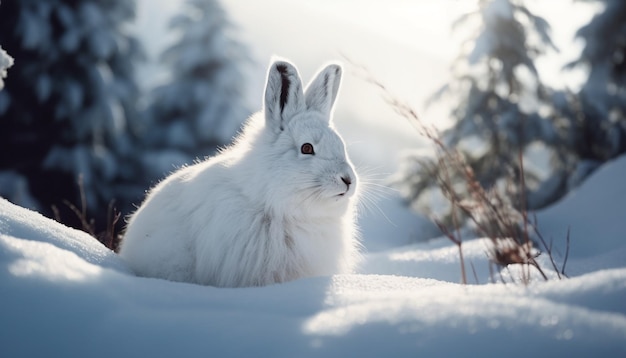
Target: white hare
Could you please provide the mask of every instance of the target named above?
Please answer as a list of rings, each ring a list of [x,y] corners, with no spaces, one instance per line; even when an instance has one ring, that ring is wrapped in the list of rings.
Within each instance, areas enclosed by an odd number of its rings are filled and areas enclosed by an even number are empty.
[[[119,253],[138,275],[224,287],[255,286],[282,282],[308,276],[329,275],[351,271],[359,256],[355,214],[357,176],[347,156],[344,143],[332,126],[331,117],[342,74],[340,65],[332,64],[321,70],[304,91],[300,77],[295,67],[287,61],[275,61],[269,68],[264,98],[264,110],[250,118],[234,144],[216,156],[179,170],[168,177],[150,191],[141,207],[131,216]]]

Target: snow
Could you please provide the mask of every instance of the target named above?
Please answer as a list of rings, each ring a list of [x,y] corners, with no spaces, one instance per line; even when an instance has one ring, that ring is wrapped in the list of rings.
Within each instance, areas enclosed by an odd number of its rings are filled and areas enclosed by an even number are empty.
[[[0,46],[0,90],[4,87],[4,83],[3,80],[7,75],[7,69],[11,67],[13,64],[13,58],[5,51]]]
[[[626,157],[623,156],[597,169],[592,176],[585,181],[581,190],[575,190],[563,199],[558,206],[554,206],[541,211],[538,215],[540,229],[556,239],[565,237],[568,227],[572,233],[572,241],[570,253],[574,257],[585,261],[584,265],[575,265],[572,269],[572,273],[578,274],[596,270],[600,266],[607,268],[620,267],[626,265],[626,243],[624,243],[624,233],[626,233],[626,211],[623,206],[623,200],[626,196],[626,186],[624,180],[626,173]],[[604,257],[602,265],[592,259],[595,257]],[[624,244],[615,245],[620,242]]]
[[[364,267],[356,274],[310,278],[259,288],[225,289],[135,277],[117,255],[107,250],[91,237],[0,198],[0,342],[4,356],[34,356],[94,357],[245,356],[298,357],[391,356],[398,357],[431,356],[491,356],[503,354],[510,357],[547,356],[624,356],[626,350],[626,244],[622,237],[626,229],[623,201],[626,195],[623,179],[626,175],[626,155],[599,168],[587,181],[557,204],[536,214],[545,238],[554,238],[554,247],[563,254],[564,232],[571,227],[571,251],[566,270],[570,279],[533,280],[529,286],[511,283],[489,283],[485,239],[469,240],[464,245],[465,259],[473,262],[480,284],[458,285],[459,265],[456,247],[444,239],[392,248],[366,255]],[[539,256],[542,267],[549,269],[546,254]]]

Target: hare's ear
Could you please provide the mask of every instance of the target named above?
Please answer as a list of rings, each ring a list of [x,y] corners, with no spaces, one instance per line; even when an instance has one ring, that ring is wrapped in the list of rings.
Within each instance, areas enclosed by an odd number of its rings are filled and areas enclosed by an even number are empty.
[[[310,82],[305,91],[305,99],[307,108],[317,110],[329,116],[336,98],[340,85],[342,74],[342,69],[340,65],[336,64],[330,64],[318,73],[314,79]]]
[[[290,120],[296,113],[302,111],[306,108],[301,80],[297,70],[291,63],[284,61],[277,61],[270,65],[265,92],[265,109],[266,123],[277,132],[282,131],[286,122]]]

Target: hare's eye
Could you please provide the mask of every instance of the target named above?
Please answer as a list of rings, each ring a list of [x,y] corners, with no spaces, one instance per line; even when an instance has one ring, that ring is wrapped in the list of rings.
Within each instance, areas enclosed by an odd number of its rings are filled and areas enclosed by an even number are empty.
[[[311,155],[315,154],[313,145],[309,143],[304,143],[301,147],[301,153],[304,154]]]

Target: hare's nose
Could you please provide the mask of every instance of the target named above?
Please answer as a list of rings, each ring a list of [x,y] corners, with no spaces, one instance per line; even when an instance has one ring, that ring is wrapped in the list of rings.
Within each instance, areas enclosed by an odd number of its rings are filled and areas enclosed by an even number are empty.
[[[350,176],[342,176],[341,179],[344,184],[346,184],[346,185],[349,190],[350,185],[352,184],[352,180],[351,180]]]

